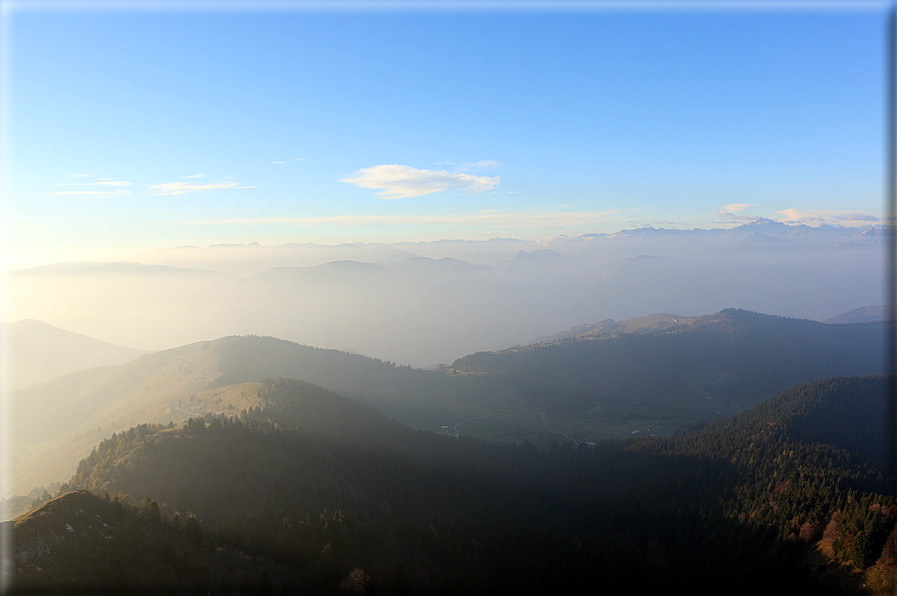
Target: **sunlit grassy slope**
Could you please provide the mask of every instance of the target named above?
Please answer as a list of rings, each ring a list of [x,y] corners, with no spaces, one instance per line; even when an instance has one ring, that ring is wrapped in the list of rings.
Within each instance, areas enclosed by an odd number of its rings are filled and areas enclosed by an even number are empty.
[[[578,325],[556,334],[535,338],[532,343],[551,342],[564,339],[601,337],[621,333],[647,332],[662,329],[668,329],[689,324],[695,321],[699,317],[688,317],[662,313],[620,321],[616,321],[612,319],[607,319],[598,323]]]
[[[258,381],[281,378],[300,379],[365,403],[414,428],[449,434],[459,433],[499,442],[530,441],[539,446],[555,441],[579,443],[609,438],[667,434],[737,413],[790,386],[833,376],[881,373],[880,341],[884,324],[831,325],[737,311],[725,312],[637,333],[618,332],[598,339],[576,339],[466,356],[446,370],[419,370],[344,352],[313,348],[269,337],[228,337],[147,355],[121,366],[80,372],[15,393],[17,465],[8,482],[15,494],[25,494],[38,485],[64,480],[100,440],[137,424],[178,422],[193,414],[238,412],[257,404]]]
[[[140,357],[124,365],[80,371],[14,393],[14,436],[16,467],[9,477],[9,485],[14,493],[24,494],[34,487],[56,481],[72,473],[78,462],[102,439],[140,423],[164,423],[182,420],[192,415],[209,412],[238,412],[253,405],[257,387],[252,383],[228,388],[210,389],[221,374],[216,368],[221,355],[207,342]]]

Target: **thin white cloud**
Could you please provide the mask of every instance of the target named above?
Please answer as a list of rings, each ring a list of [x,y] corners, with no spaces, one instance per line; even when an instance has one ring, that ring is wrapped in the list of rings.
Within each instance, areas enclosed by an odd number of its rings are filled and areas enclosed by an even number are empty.
[[[872,215],[849,211],[809,210],[791,208],[775,212],[783,217],[778,221],[790,224],[823,225],[823,224],[840,225],[847,227],[856,227],[879,222],[882,218]]]
[[[758,216],[736,215],[733,213],[724,209],[714,213],[722,219],[714,223],[729,224],[735,224],[745,222],[755,221],[762,218]]]
[[[272,161],[269,163],[274,164],[284,164],[287,162],[285,161]]]
[[[484,168],[493,168],[500,167],[504,164],[496,160],[483,160],[485,161],[476,162],[470,165],[471,167]]]
[[[91,184],[97,185],[110,186],[131,186],[131,182],[125,181],[107,181],[103,180],[105,181],[100,181]]]
[[[467,174],[417,169],[405,165],[385,164],[359,170],[355,178],[342,179],[341,181],[353,184],[363,188],[384,189],[376,195],[386,199],[395,199],[416,197],[452,189],[461,191],[466,194],[492,189],[500,184],[499,177],[476,176]]]
[[[47,193],[40,193],[46,195],[80,195],[103,196],[126,196],[132,193],[119,189],[114,191],[87,190],[77,191],[59,191]]]
[[[745,203],[741,203],[737,204],[731,204],[723,206],[722,210],[726,212],[735,213],[741,211],[756,205],[755,204]]]
[[[613,222],[616,211],[589,212],[553,211],[513,211],[483,210],[478,212],[457,214],[435,215],[346,215],[304,218],[290,217],[255,218],[174,222],[174,225],[210,225],[233,224],[259,225],[274,224],[287,224],[307,227],[318,226],[337,226],[344,227],[378,225],[480,226],[507,228],[524,228],[559,227]]]
[[[206,174],[205,174],[199,173],[201,174],[197,174],[184,176],[178,177],[181,179],[194,179],[201,178],[206,176]]]
[[[503,163],[496,160],[484,160],[477,162],[458,162],[446,161],[436,162],[436,165],[448,165],[455,166],[460,169],[466,171],[494,168],[500,167],[504,165]]]
[[[156,194],[168,196],[208,190],[228,188],[252,188],[250,187],[239,187],[238,183],[234,182],[200,185],[181,182],[174,182],[170,183],[164,183],[152,185],[149,188],[158,191]]]
[[[860,222],[877,222],[881,221],[881,218],[872,215],[856,213],[847,213],[843,214],[836,215],[836,220],[843,222],[851,222],[855,221]]]

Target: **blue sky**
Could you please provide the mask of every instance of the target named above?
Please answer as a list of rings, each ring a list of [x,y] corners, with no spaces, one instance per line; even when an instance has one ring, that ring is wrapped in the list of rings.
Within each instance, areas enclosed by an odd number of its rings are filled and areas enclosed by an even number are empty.
[[[7,266],[118,255],[154,247],[235,243],[428,241],[449,238],[481,240],[496,236],[533,239],[646,226],[685,228],[729,227],[760,216],[791,223],[867,225],[882,215],[883,159],[883,58],[884,8],[791,10],[549,11],[268,10],[179,10],[65,9],[26,2],[6,6],[4,234]]]

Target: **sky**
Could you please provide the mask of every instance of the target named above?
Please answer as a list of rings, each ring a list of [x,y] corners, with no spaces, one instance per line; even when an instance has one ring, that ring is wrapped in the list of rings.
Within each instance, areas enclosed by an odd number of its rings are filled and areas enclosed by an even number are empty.
[[[622,10],[611,4],[581,3],[569,11],[522,3],[466,3],[462,9],[426,8],[427,3],[359,3],[312,9],[301,3],[270,4],[264,9],[218,3],[79,3],[3,2],[2,270],[80,259],[115,260],[150,248],[256,242],[264,244],[426,241],[510,237],[530,240],[650,226],[681,229],[731,227],[762,217],[793,224],[860,226],[881,223],[884,176],[884,27],[887,4],[770,3],[710,11],[683,3]]]

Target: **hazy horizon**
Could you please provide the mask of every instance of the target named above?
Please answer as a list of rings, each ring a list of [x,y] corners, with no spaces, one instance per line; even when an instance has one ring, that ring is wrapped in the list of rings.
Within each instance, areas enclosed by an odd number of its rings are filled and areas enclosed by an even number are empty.
[[[587,235],[530,242],[515,239],[384,244],[351,244],[223,245],[159,250],[141,262],[66,262],[8,273],[7,288],[14,300],[7,308],[13,320],[35,319],[111,343],[146,350],[159,350],[229,335],[268,335],[307,345],[349,351],[419,367],[451,362],[469,353],[520,344],[579,325],[610,319],[622,320],[659,313],[693,317],[735,307],[789,317],[823,320],[858,307],[881,303],[883,295],[883,228],[875,226],[860,228],[789,226],[770,221],[760,221],[725,231],[643,229],[608,235]]]
[[[211,4],[205,9],[133,9],[114,3],[69,7],[35,2],[4,6],[4,257],[2,271],[72,260],[120,261],[163,248],[187,245],[310,242],[319,244],[424,242],[512,237],[530,241],[651,226],[675,229],[728,228],[763,217],[790,224],[861,226],[883,222],[883,8],[874,3],[775,6],[775,1],[737,8],[676,3],[650,11],[587,3],[561,7],[522,3],[423,7],[421,3],[315,6],[291,3],[265,8]]]

